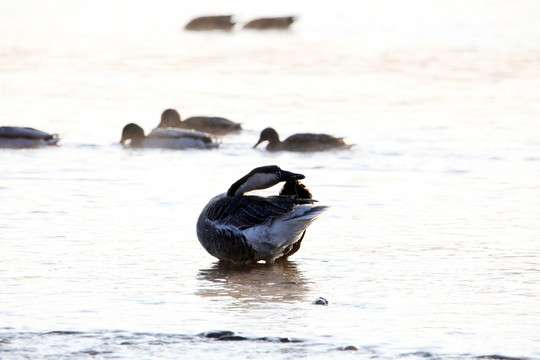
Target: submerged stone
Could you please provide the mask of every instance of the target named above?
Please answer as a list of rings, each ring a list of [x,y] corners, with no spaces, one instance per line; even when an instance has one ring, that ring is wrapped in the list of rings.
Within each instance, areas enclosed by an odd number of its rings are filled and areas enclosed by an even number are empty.
[[[235,333],[233,331],[219,330],[212,330],[214,331],[210,331],[199,334],[199,336],[202,336],[208,338],[219,338],[227,336],[233,336]]]
[[[242,336],[236,335],[226,335],[218,338],[217,340],[226,341],[239,341],[248,340],[247,338]]]
[[[327,306],[329,304],[328,300],[322,297],[320,297],[316,299],[316,300],[312,303],[316,305],[320,305]]]
[[[338,350],[345,351],[357,351],[358,349],[357,347],[350,345],[349,346],[343,347],[338,348]]]

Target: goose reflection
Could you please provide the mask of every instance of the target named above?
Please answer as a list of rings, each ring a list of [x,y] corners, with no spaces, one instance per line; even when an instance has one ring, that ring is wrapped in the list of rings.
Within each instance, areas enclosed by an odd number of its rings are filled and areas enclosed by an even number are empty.
[[[265,307],[265,303],[305,301],[305,294],[309,291],[306,280],[294,262],[290,261],[277,262],[272,266],[262,264],[249,267],[231,267],[219,262],[209,268],[201,269],[198,274],[199,286],[196,295],[222,302],[224,298],[234,299],[228,305],[234,307]]]

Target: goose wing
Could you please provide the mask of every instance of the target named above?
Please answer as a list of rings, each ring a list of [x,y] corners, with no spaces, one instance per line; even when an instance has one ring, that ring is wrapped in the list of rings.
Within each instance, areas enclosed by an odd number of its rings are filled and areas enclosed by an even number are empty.
[[[296,205],[304,203],[309,203],[309,200],[295,199],[294,196],[273,196],[269,197],[249,196],[241,196],[237,197],[227,197],[220,199],[219,206],[214,206],[209,209],[207,216],[208,220],[219,223],[224,223],[242,230],[262,224],[270,219],[279,217],[291,212]]]

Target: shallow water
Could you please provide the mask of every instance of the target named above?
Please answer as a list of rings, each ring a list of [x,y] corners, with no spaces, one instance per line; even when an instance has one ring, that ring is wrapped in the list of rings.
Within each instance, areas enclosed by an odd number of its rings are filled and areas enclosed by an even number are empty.
[[[63,135],[60,147],[28,150],[0,150],[0,245],[0,359],[160,358],[445,358],[540,358],[540,217],[540,124],[540,42],[539,7],[535,1],[387,1],[380,3],[341,1],[331,8],[326,2],[278,1],[260,3],[203,1],[188,5],[166,0],[151,2],[99,1],[83,5],[61,0],[45,2],[0,2],[0,102],[2,125],[30,126]],[[319,202],[332,207],[309,228],[301,250],[285,264],[244,269],[225,269],[201,248],[195,235],[195,221],[206,202],[257,165],[273,164],[306,175],[305,183]],[[149,131],[157,125],[162,110],[176,107],[183,116],[220,115],[241,122],[246,130],[223,138],[219,149],[210,151],[125,150],[118,145],[122,126],[134,121]],[[274,126],[283,137],[301,131],[328,132],[357,145],[351,150],[312,154],[270,153],[252,147],[265,126]],[[187,33],[181,28],[191,17],[208,13],[235,13],[240,23],[256,16],[296,14],[300,20],[287,32]],[[329,300],[328,306],[314,305],[319,296]]]

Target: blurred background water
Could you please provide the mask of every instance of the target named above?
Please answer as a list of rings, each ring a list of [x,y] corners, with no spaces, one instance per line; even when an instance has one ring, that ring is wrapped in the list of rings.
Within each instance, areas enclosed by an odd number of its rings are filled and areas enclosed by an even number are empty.
[[[200,1],[192,3],[171,0],[74,2],[65,0],[0,1],[0,125],[30,126],[63,136],[59,147],[27,150],[0,150],[0,359],[164,358],[245,358],[540,358],[540,122],[540,5],[535,0],[381,1]],[[198,245],[194,222],[206,202],[256,166],[267,164],[302,173],[315,198],[332,208],[309,228],[301,250],[284,265],[234,270],[223,268]],[[118,143],[123,125],[134,121],[150,132],[165,108],[177,108],[184,118],[196,115],[220,115],[242,123],[245,131],[221,138],[221,147],[214,151],[125,150]],[[298,132],[327,132],[357,145],[351,150],[312,154],[270,153],[253,148],[261,129],[273,125],[283,137]],[[185,32],[182,28],[192,17],[210,14],[234,14],[239,24],[232,32]],[[240,25],[257,16],[299,16],[289,31],[243,31]],[[202,333],[214,330],[233,331],[241,341],[221,341]],[[329,300],[328,307],[312,304],[320,296]]]

